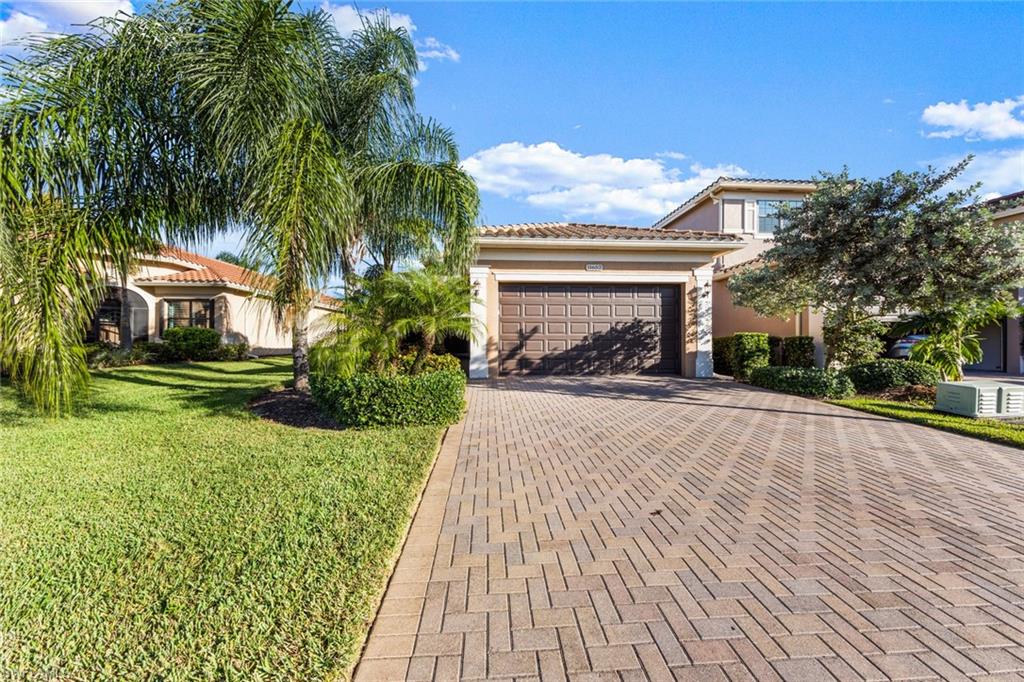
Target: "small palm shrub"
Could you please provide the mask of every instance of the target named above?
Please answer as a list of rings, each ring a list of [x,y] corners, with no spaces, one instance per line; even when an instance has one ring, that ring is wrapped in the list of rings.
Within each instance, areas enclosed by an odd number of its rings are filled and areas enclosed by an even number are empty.
[[[941,378],[940,373],[936,368],[913,360],[881,359],[870,362],[858,364],[843,370],[850,379],[859,393],[873,393],[906,386],[922,386],[935,387]]]
[[[422,365],[422,372],[449,371],[462,372],[462,367],[460,360],[456,357],[450,354],[432,354],[427,356]],[[399,359],[398,364],[398,369],[399,373],[412,375],[418,352],[404,353]]]
[[[763,366],[752,370],[748,382],[755,386],[786,393],[808,397],[834,399],[840,399],[852,396],[855,392],[854,386],[849,377],[838,371],[825,369],[788,367],[771,367]]]
[[[85,345],[87,365],[91,369],[96,369],[122,367],[142,364],[150,360],[150,356],[146,349],[136,344],[130,349],[125,349],[109,344],[99,343]]]
[[[731,361],[734,377],[738,380],[743,381],[747,380],[753,370],[760,367],[765,367],[769,365],[769,348],[768,335],[763,333],[755,333],[744,332],[733,335]]]

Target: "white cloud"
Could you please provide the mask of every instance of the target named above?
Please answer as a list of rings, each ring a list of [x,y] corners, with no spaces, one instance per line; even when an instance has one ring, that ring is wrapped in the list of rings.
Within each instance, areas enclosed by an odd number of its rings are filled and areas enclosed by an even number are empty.
[[[895,100],[887,97],[882,100],[882,104],[890,105],[895,103]]]
[[[980,193],[985,200],[1024,189],[1024,148],[1021,149],[1008,149],[977,153],[965,171],[953,184],[956,188],[963,188],[981,182]],[[947,157],[933,161],[930,165],[940,168],[950,167],[964,158],[960,157]]]
[[[465,159],[464,168],[476,178],[480,189],[554,211],[569,219],[586,218],[600,220],[648,218],[660,217],[720,176],[743,177],[749,173],[737,165],[725,164],[708,167],[694,162],[687,173],[667,166],[660,159],[644,158],[628,159],[607,154],[586,155],[562,148],[555,141],[529,145],[518,142],[507,142],[480,151]]]
[[[654,154],[658,158],[665,158],[675,160],[684,160],[688,158],[686,154],[676,151],[664,151]]]
[[[120,13],[133,14],[134,10],[131,0],[15,0],[9,3],[11,11],[6,18],[0,21],[0,52],[18,49],[16,40],[32,34],[73,32],[99,17],[110,16]]]
[[[0,50],[11,47],[17,41],[29,35],[43,32],[47,30],[47,26],[45,22],[37,18],[15,10],[6,19],[0,20]]]
[[[1024,137],[1024,120],[1014,112],[1024,106],[1024,95],[1019,97],[985,103],[970,104],[964,99],[956,103],[942,102],[926,107],[922,114],[921,120],[926,124],[944,129],[927,133],[928,138],[944,138],[963,137],[970,141],[981,139],[996,140]]]
[[[404,28],[413,39],[419,60],[420,70],[426,70],[429,61],[460,61],[461,56],[455,49],[432,36],[427,36],[421,39],[414,38],[417,28],[410,15],[391,11],[386,7],[364,10],[350,4],[335,5],[326,0],[321,4],[321,9],[331,15],[340,33],[346,38],[362,28],[364,20],[374,20],[387,19],[390,26]]]

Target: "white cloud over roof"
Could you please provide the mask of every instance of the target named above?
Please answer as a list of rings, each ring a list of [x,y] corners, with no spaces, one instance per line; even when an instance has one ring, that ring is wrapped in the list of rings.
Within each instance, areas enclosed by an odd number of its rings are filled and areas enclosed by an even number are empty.
[[[551,141],[533,144],[514,141],[500,144],[477,152],[463,161],[464,168],[474,176],[481,190],[547,209],[568,219],[586,218],[600,220],[649,218],[661,216],[720,176],[745,177],[749,172],[734,163],[708,166],[693,162],[686,171],[670,166],[660,158],[624,158],[604,153],[588,155],[566,149]]]

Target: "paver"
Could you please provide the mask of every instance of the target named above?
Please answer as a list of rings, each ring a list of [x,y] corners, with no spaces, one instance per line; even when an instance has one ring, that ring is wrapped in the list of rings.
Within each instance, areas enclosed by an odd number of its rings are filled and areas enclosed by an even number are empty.
[[[1024,677],[1024,452],[942,432],[726,382],[689,381],[672,377],[552,377],[502,380],[470,385],[468,417],[446,439],[355,678],[360,679],[430,678],[653,679],[975,679],[987,674]]]

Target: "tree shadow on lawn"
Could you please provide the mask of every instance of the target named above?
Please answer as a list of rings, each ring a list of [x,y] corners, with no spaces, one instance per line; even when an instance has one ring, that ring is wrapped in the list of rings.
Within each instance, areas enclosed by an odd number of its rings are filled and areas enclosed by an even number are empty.
[[[201,409],[212,415],[246,413],[246,405],[251,398],[269,388],[268,384],[243,385],[228,383],[225,376],[210,376],[204,372],[186,371],[171,369],[157,371],[148,366],[145,371],[119,371],[105,372],[96,376],[97,387],[105,381],[127,383],[164,389],[171,398],[181,403],[184,407]],[[274,372],[259,372],[268,374],[272,373],[283,374],[279,368]],[[189,365],[180,365],[177,367],[196,367]],[[141,409],[134,405],[132,409]]]

